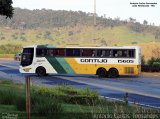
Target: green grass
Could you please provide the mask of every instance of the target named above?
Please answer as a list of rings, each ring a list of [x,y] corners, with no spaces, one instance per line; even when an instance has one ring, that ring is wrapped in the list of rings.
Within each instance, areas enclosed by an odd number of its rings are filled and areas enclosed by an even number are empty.
[[[81,105],[76,104],[78,105],[74,104],[62,104],[62,108],[63,107],[65,112],[68,113],[90,113],[93,108],[93,107]]]
[[[96,95],[96,92],[92,92],[88,89],[84,90],[76,89],[69,87],[63,86],[58,87],[49,89],[40,87],[33,87],[31,91],[31,118],[35,119],[39,119],[40,118],[44,119],[47,117],[50,119],[54,118],[71,119],[71,118],[80,119],[82,118],[87,119],[93,116],[93,114],[101,113],[110,114],[126,113],[130,114],[139,113],[159,113],[160,111],[152,109],[139,107],[140,106],[129,106],[122,102],[116,101],[107,101],[103,99],[100,99],[96,101],[93,101],[93,103],[84,103],[80,104],[73,102],[69,102],[68,104],[65,100],[61,101],[57,98],[55,98],[53,94],[60,95],[60,97],[63,95],[67,96],[84,95]],[[24,85],[20,84],[16,84],[11,81],[5,80],[0,80],[0,92],[6,92],[0,96],[0,103],[2,102],[1,100],[5,98],[7,99],[8,98],[10,102],[5,105],[4,104],[0,104],[0,112],[15,113],[16,115],[17,113],[20,118],[25,117],[25,89]],[[8,91],[13,91],[15,95],[10,95]],[[15,98],[12,97],[15,96]],[[65,98],[67,97],[62,97]],[[83,101],[85,100],[80,100]]]
[[[16,84],[9,80],[4,80],[0,79],[0,90],[15,90],[19,92],[20,93],[24,93],[25,91],[25,85],[21,84],[16,83],[18,84]]]
[[[0,58],[13,58],[15,54],[0,54]]]
[[[1,117],[5,117],[5,116],[9,118],[23,119],[26,119],[26,113],[23,111],[18,111],[15,105],[0,105],[0,119]]]
[[[13,105],[0,105],[0,110],[1,114],[3,112],[12,112],[14,111],[17,112],[15,111],[19,112],[15,106]]]
[[[98,104],[92,105],[85,105],[71,104],[67,104],[63,103],[62,106],[63,107],[65,112],[68,113],[116,113],[114,112],[119,113],[123,113],[121,112],[128,113],[136,113],[141,110],[140,107],[136,106],[129,106],[124,103],[116,101],[111,101],[101,100]]]
[[[139,43],[143,43],[155,41],[154,35],[150,33],[138,33],[131,31],[128,27],[124,26],[118,26],[111,29],[112,28],[96,28],[92,26],[78,26],[74,27],[68,27],[56,28],[44,29],[40,28],[35,30],[33,29],[22,30],[25,35],[24,35],[27,40],[25,41],[24,41],[20,39],[20,35],[22,32],[21,30],[15,29],[10,29],[0,28],[1,32],[3,32],[4,36],[5,36],[5,40],[0,40],[0,44],[7,44],[9,43],[13,45],[14,44],[21,45],[26,46],[24,45],[41,44],[55,44],[60,45],[75,44],[79,43],[80,44],[100,44],[102,38],[103,39],[107,42],[107,43],[109,46],[113,46],[114,44],[123,45],[131,44],[134,40],[135,41]],[[43,37],[46,31],[50,31],[51,33],[51,35],[54,40],[50,40],[46,39]],[[17,33],[18,38],[17,39],[13,39],[12,35]],[[41,38],[36,38],[37,33],[38,34],[41,33]],[[68,34],[71,30],[73,33],[73,35],[69,36]],[[96,43],[95,41],[94,43],[93,39],[97,39]]]

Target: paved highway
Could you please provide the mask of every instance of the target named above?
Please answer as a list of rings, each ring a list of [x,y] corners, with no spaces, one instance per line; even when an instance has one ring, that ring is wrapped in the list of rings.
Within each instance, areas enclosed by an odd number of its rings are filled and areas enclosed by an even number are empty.
[[[46,77],[38,77],[35,75],[32,76],[32,83],[35,85],[39,85],[48,87],[52,87],[57,85],[61,85],[63,84],[77,88],[81,88],[84,89],[89,88],[89,89],[97,91],[101,96],[103,96],[120,100],[123,100],[123,97],[126,92],[130,93],[129,94],[129,101],[132,102],[140,103],[146,105],[154,106],[160,108],[160,77],[142,77],[144,76],[136,77],[120,77],[115,79],[105,78],[100,79],[96,76],[92,75],[53,75],[53,74]],[[0,60],[0,78],[3,78],[12,80],[16,82],[24,83],[24,75],[20,74],[18,70],[19,65],[19,61],[10,61]]]

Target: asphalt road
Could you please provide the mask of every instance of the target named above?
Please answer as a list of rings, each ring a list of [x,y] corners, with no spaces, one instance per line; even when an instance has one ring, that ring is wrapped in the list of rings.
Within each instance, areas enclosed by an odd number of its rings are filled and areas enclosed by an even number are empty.
[[[102,96],[113,99],[122,100],[126,92],[130,94],[129,95],[128,98],[130,102],[134,102],[139,103],[143,105],[155,106],[160,108],[160,77],[146,77],[142,76],[138,77],[121,77],[113,79],[108,78],[104,78],[100,79],[96,76],[92,75],[57,75],[53,74],[46,77],[37,77],[36,75],[32,75],[32,84],[37,85],[39,85],[49,87],[53,87],[57,85],[65,85],[72,86],[72,87],[85,89],[88,88],[96,91]],[[19,73],[18,69],[19,67],[19,62],[17,61],[10,61],[0,60],[0,78],[3,78],[12,80],[16,82],[24,83],[24,75]]]

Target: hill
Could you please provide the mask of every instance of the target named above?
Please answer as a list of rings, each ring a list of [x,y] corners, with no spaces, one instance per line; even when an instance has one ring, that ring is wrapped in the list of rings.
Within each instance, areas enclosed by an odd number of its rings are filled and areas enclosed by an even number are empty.
[[[156,26],[149,25],[147,21],[141,24],[131,17],[129,21],[122,21],[118,18],[114,19],[97,16],[97,25],[93,27],[93,15],[90,13],[85,13],[81,11],[58,11],[42,9],[43,10],[29,10],[25,9],[15,8],[15,12],[12,19],[5,19],[5,17],[0,16],[0,53],[12,53],[19,52],[22,46],[34,44],[46,44],[63,45],[74,44],[89,45],[93,44],[98,45],[117,46],[132,45],[138,45],[142,46],[142,53],[148,59],[156,54],[152,54],[153,50],[160,50],[155,47],[160,47],[160,27]],[[148,53],[144,52],[149,47]],[[11,48],[5,49],[6,45]]]

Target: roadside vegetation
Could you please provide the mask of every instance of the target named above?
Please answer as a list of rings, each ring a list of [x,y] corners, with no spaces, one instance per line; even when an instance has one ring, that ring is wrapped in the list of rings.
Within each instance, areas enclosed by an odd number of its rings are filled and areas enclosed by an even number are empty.
[[[13,58],[15,54],[21,51],[22,50],[22,46],[17,44],[6,44],[4,45],[0,45],[0,58]]]
[[[144,108],[134,105],[135,106],[127,105],[127,104],[123,102],[113,101],[108,101],[104,99],[98,97],[98,96],[97,92],[87,89],[81,90],[83,89],[76,89],[68,86],[62,85],[64,86],[57,86],[53,88],[49,88],[33,86],[31,88],[31,118],[36,119],[46,119],[46,118],[50,119],[54,118],[59,119],[83,119],[81,118],[86,119],[99,118],[99,116],[106,116],[107,114],[111,116],[122,114],[128,115],[131,117],[136,114],[140,114],[144,115],[148,114],[156,114],[160,113],[160,110],[152,109],[148,108]],[[19,119],[25,118],[26,115],[25,110],[25,86],[21,84],[14,84],[13,82],[4,80],[0,80],[0,112],[4,113],[17,114]]]
[[[152,58],[146,61],[144,58],[144,56],[142,56],[141,61],[141,65],[142,63],[141,67],[141,71],[144,72],[160,72],[160,58],[156,58],[152,57]]]

